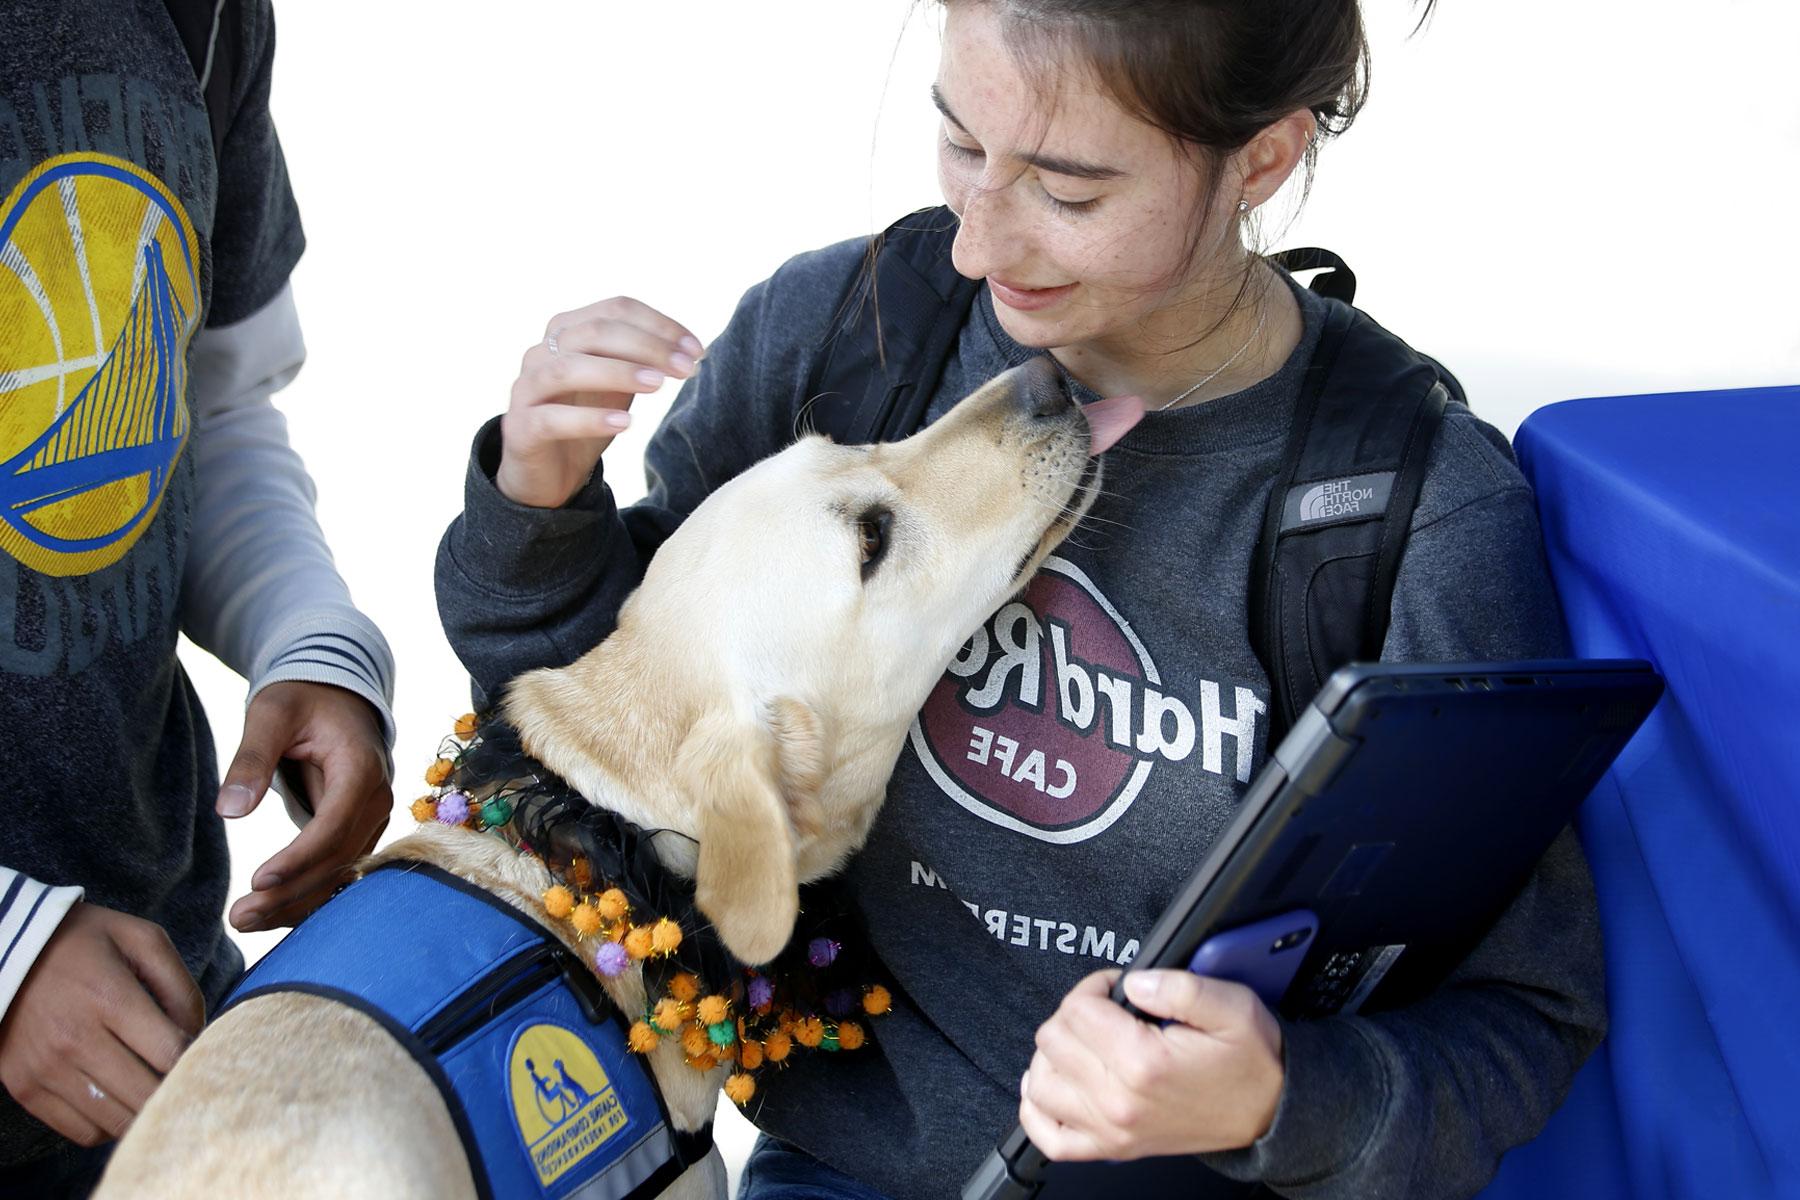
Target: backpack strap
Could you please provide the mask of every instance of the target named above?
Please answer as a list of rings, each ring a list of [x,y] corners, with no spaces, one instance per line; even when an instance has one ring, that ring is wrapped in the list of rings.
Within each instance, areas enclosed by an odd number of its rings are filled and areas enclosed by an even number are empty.
[[[223,158],[223,149],[232,114],[231,107],[242,54],[240,21],[226,19],[225,8],[235,0],[165,0],[166,6],[180,36],[198,80],[207,110],[216,160]]]
[[[1251,641],[1269,673],[1273,693],[1270,744],[1291,725],[1332,671],[1348,662],[1378,659],[1387,630],[1394,584],[1435,435],[1449,399],[1461,393],[1447,373],[1349,305],[1329,301],[1325,327],[1307,373],[1252,565],[1249,609]]]
[[[1318,270],[1322,272],[1308,284],[1309,289],[1328,298],[1337,300],[1347,305],[1353,303],[1356,287],[1356,276],[1343,259],[1332,251],[1315,247],[1302,247],[1276,252],[1269,259],[1293,275]]]
[[[924,423],[926,410],[981,284],[957,274],[950,259],[958,219],[946,208],[924,209],[901,219],[871,241],[868,264],[851,283],[842,299],[826,350],[818,358],[797,406],[814,428],[844,445],[897,440],[913,433]]]

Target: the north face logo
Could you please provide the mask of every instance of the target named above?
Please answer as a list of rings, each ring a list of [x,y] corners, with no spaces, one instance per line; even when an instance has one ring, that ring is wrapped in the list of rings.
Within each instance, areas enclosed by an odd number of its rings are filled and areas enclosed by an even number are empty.
[[[1395,480],[1395,471],[1370,473],[1307,484],[1297,484],[1289,490],[1284,500],[1281,530],[1285,532],[1313,523],[1362,521],[1381,517],[1385,513]]]
[[[1159,762],[1183,761],[1198,753],[1204,769],[1247,782],[1255,751],[1257,723],[1266,706],[1250,688],[1200,680],[1194,703],[1169,694],[1147,650],[1127,623],[1077,566],[1052,556],[1019,599],[1000,609],[965,645],[913,724],[912,745],[930,775],[954,801],[986,820],[1049,842],[1086,841],[1123,816]]]
[[[1360,513],[1374,498],[1374,488],[1358,487],[1353,480],[1340,480],[1318,484],[1307,491],[1301,499],[1300,518],[1303,522],[1321,520]]]

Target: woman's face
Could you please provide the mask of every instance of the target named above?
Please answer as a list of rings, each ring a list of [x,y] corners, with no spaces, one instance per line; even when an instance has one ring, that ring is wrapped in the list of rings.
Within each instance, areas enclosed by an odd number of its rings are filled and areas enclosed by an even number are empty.
[[[1182,305],[1204,294],[1237,244],[1228,210],[1211,214],[1195,265],[1187,263],[1205,179],[1168,136],[1125,112],[1085,70],[1071,67],[1046,80],[1025,74],[1004,43],[1001,22],[987,3],[951,3],[934,97],[943,113],[938,172],[944,198],[962,220],[953,248],[953,265],[967,278],[986,278],[1001,324],[1018,343],[1037,348],[1085,346],[1124,354],[1163,331],[1178,345],[1192,336],[1194,318]],[[1214,208],[1235,209],[1236,195],[1222,186]]]

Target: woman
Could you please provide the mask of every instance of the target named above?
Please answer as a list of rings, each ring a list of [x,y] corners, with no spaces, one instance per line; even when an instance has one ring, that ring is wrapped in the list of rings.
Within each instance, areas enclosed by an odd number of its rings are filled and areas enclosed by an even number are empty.
[[[1487,1180],[1502,1152],[1537,1132],[1602,1032],[1604,1016],[1595,905],[1581,852],[1565,832],[1515,904],[1439,993],[1403,1011],[1298,1024],[1275,1019],[1246,988],[1165,971],[1135,976],[1133,1001],[1172,1024],[1142,1025],[1104,997],[1113,974],[1210,843],[1267,750],[1268,677],[1247,640],[1249,560],[1325,304],[1245,248],[1251,215],[1312,158],[1317,138],[1346,128],[1361,103],[1367,49],[1354,1],[1118,4],[1076,0],[949,0],[935,102],[943,115],[939,181],[959,221],[951,257],[960,274],[986,281],[929,405],[932,418],[993,374],[1047,349],[1083,400],[1135,394],[1150,412],[1108,454],[1107,495],[1024,596],[976,635],[920,718],[871,841],[845,877],[875,953],[898,986],[871,1053],[799,1064],[769,1083],[754,1115],[768,1133],[746,1170],[746,1196],[951,1194],[1016,1116],[1050,1157],[1070,1161],[1200,1154],[1216,1173],[1299,1196],[1467,1195]],[[657,544],[709,491],[791,438],[814,365],[865,254],[861,240],[798,256],[748,293],[698,375],[699,341],[681,324],[625,298],[556,317],[526,359],[506,415],[478,436],[466,507],[439,551],[439,602],[457,651],[488,695],[522,669],[568,659],[603,636]],[[1530,495],[1498,433],[1454,405],[1438,436],[1396,586],[1385,658],[1508,658],[1563,652]],[[649,449],[650,497],[619,513],[596,466],[636,396],[673,377],[689,380]]]

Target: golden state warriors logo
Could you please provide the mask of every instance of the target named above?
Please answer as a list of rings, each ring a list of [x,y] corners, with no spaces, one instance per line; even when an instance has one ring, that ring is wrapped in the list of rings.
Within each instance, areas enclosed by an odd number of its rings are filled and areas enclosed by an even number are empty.
[[[585,1042],[571,1030],[557,1024],[540,1023],[528,1027],[513,1039],[508,1076],[517,1127],[541,1184],[546,1187],[601,1147],[627,1124],[627,1114],[602,1066]]]
[[[0,210],[0,548],[38,572],[59,576],[86,574],[123,558],[155,516],[187,437],[186,350],[200,311],[198,253],[193,225],[179,202],[159,181],[128,161],[97,154],[76,154],[48,160],[21,181]]]

